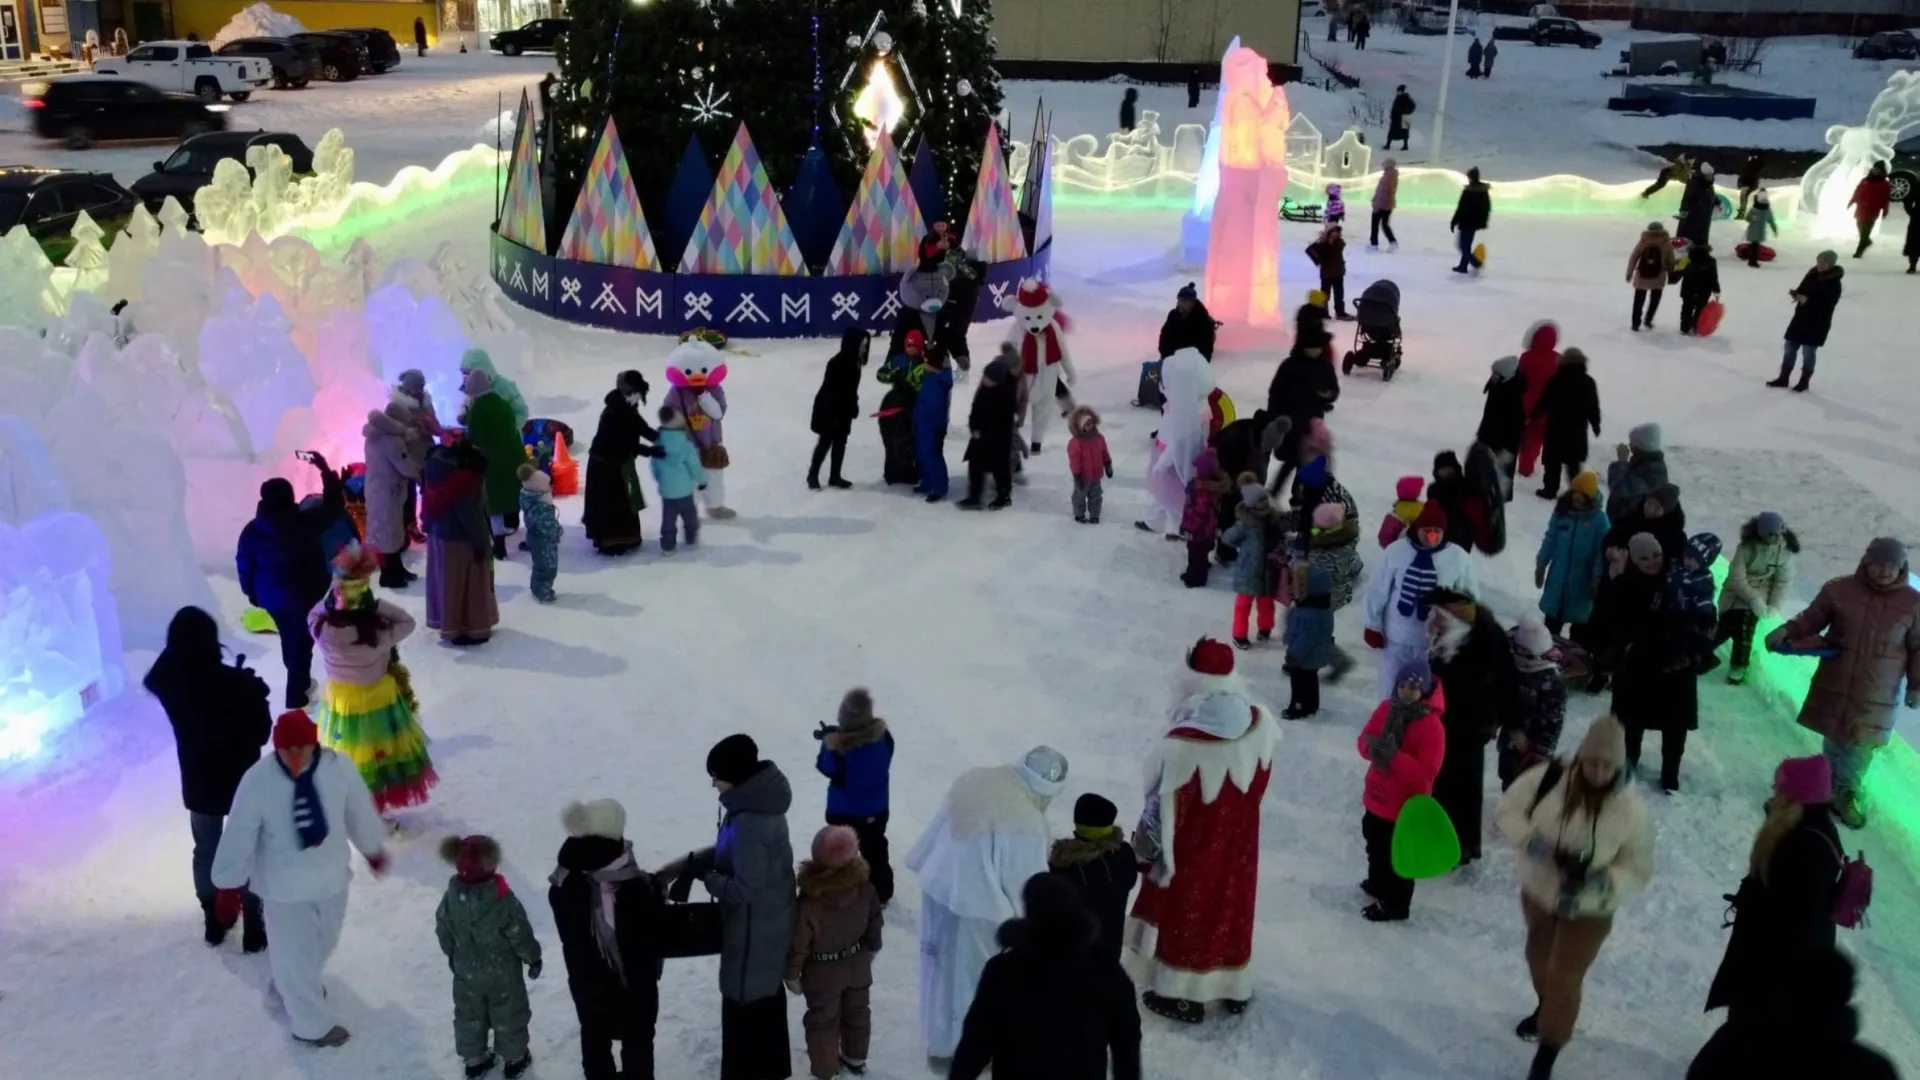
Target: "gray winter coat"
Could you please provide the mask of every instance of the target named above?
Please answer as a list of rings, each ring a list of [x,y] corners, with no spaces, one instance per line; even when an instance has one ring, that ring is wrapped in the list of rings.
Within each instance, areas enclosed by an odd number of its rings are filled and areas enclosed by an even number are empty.
[[[1609,463],[1607,474],[1607,494],[1605,510],[1609,518],[1616,522],[1639,508],[1654,491],[1668,484],[1668,474],[1663,451],[1635,452],[1628,460]]]
[[[1243,505],[1235,509],[1236,522],[1219,537],[1220,542],[1237,549],[1232,578],[1234,591],[1240,595],[1257,597],[1275,595],[1278,583],[1272,579],[1268,555],[1283,538],[1279,521],[1271,514],[1259,514]]]
[[[365,465],[366,543],[384,553],[400,551],[405,542],[404,508],[408,481],[419,480],[428,445],[418,429],[381,411],[370,412],[363,428]]]
[[[784,992],[782,982],[796,910],[795,866],[786,816],[793,798],[789,782],[774,763],[762,761],[760,770],[747,780],[719,795],[724,812],[715,847],[708,852],[713,868],[703,878],[709,893],[722,904],[723,935],[719,974],[722,996],[741,1004]]]

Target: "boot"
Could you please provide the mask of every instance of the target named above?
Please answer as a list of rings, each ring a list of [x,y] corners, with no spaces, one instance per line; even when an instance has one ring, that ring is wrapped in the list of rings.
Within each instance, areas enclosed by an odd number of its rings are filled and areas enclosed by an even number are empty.
[[[412,579],[406,570],[399,555],[388,555],[383,558],[378,583],[382,589],[406,589]]]
[[[465,1063],[464,1072],[466,1080],[479,1080],[490,1072],[497,1063],[497,1059],[494,1055],[490,1054],[479,1062]]]
[[[257,954],[266,950],[268,943],[263,917],[256,908],[244,908],[242,947],[245,954]]]
[[[1800,393],[1806,392],[1809,388],[1811,376],[1803,371],[1801,377],[1792,388],[1793,392]]]
[[[508,557],[508,551],[505,536],[493,536],[492,548],[493,556],[496,561],[506,561]]]
[[[221,924],[215,913],[215,908],[212,900],[202,901],[204,924],[204,941],[210,947],[217,947],[223,943],[230,928]]]
[[[1149,1011],[1163,1017],[1184,1023],[1197,1025],[1204,1020],[1204,1008],[1200,1003],[1182,999],[1165,998],[1148,990],[1142,996],[1142,1004]]]
[[[1538,1039],[1538,1026],[1540,1009],[1537,1004],[1535,1009],[1526,1017],[1519,1022],[1515,1029],[1515,1035],[1523,1041],[1535,1043]]]
[[[350,1039],[350,1034],[347,1029],[339,1025],[335,1025],[324,1035],[315,1039],[309,1039],[295,1036],[296,1041],[308,1046],[316,1048],[334,1048],[345,1044]]]
[[[1726,682],[1730,685],[1738,686],[1743,684],[1747,676],[1747,668],[1743,667],[1735,667],[1730,670],[1726,678]]]
[[[817,474],[810,474],[807,479],[807,485],[810,490],[817,491],[822,490],[822,486]]]
[[[517,1080],[525,1074],[532,1065],[532,1056],[530,1050],[519,1059],[505,1064],[504,1075],[508,1080]]]
[[[1362,911],[1362,915],[1367,921],[1377,923],[1401,921],[1405,921],[1411,916],[1407,910],[1389,909],[1379,901],[1369,905]]]
[[[840,476],[836,475],[831,477],[828,482],[829,486],[837,490],[846,490],[851,489],[854,485]]]
[[[1851,829],[1858,830],[1866,826],[1867,820],[1863,805],[1857,792],[1847,791],[1836,793],[1832,802],[1842,823]]]
[[[1786,388],[1789,384],[1789,378],[1787,372],[1782,372],[1778,377],[1773,380],[1768,381],[1765,385],[1772,388]]]
[[[1560,1048],[1542,1042],[1538,1047],[1526,1080],[1550,1080]]]

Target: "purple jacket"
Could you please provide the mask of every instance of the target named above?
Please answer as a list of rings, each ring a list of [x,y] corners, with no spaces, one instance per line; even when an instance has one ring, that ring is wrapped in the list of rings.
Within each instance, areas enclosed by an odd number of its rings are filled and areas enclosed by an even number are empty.
[[[720,444],[724,441],[722,418],[727,410],[727,401],[724,389],[716,384],[703,388],[675,387],[670,390],[666,400],[688,418],[688,431],[696,445],[703,449]],[[698,402],[702,394],[710,394],[720,407],[722,417],[709,416]]]

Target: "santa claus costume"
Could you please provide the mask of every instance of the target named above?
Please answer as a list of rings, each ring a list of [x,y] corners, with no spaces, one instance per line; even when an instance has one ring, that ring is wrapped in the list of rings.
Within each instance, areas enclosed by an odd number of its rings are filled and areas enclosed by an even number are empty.
[[[1069,323],[1062,311],[1060,298],[1043,282],[1037,279],[1026,279],[1021,282],[1013,310],[1014,318],[1008,341],[1019,352],[1021,380],[1028,385],[1030,452],[1039,453],[1051,412],[1044,404],[1055,401],[1061,416],[1069,415],[1075,406],[1070,392],[1058,393],[1063,386],[1070,389],[1078,380],[1065,338]]]
[[[1143,987],[1143,1005],[1155,1013],[1192,1024],[1202,1021],[1206,1003],[1220,1001],[1233,1013],[1245,1009],[1256,981],[1250,969],[1258,876],[1260,805],[1269,783],[1279,732],[1270,710],[1253,703],[1234,669],[1234,651],[1225,643],[1203,638],[1189,651],[1186,671],[1175,689],[1169,729],[1147,765],[1146,804],[1133,844],[1148,868],[1129,920],[1127,942],[1136,955],[1135,981]]]
[[[922,891],[919,1015],[930,1058],[950,1059],[957,1048],[967,1013],[987,961],[1001,951],[996,935],[1001,922],[1021,916],[1021,892],[1030,876],[1047,872],[1050,841],[1045,814],[1048,803],[1064,789],[1068,762],[1058,751],[1042,746],[1029,751],[1017,765],[972,769],[958,777],[923,835],[906,857],[905,865],[917,875]]]

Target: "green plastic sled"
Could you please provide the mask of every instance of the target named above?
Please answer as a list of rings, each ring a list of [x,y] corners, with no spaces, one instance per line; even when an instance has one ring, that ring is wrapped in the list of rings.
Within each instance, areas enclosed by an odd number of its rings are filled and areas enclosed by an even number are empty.
[[[252,633],[277,633],[277,628],[270,614],[263,609],[254,607],[249,609],[243,614],[242,623],[244,629]]]
[[[1441,805],[1429,795],[1414,795],[1404,804],[1393,833],[1391,851],[1394,870],[1400,876],[1416,880],[1435,878],[1450,872],[1458,865],[1461,855],[1461,846],[1455,829]]]

